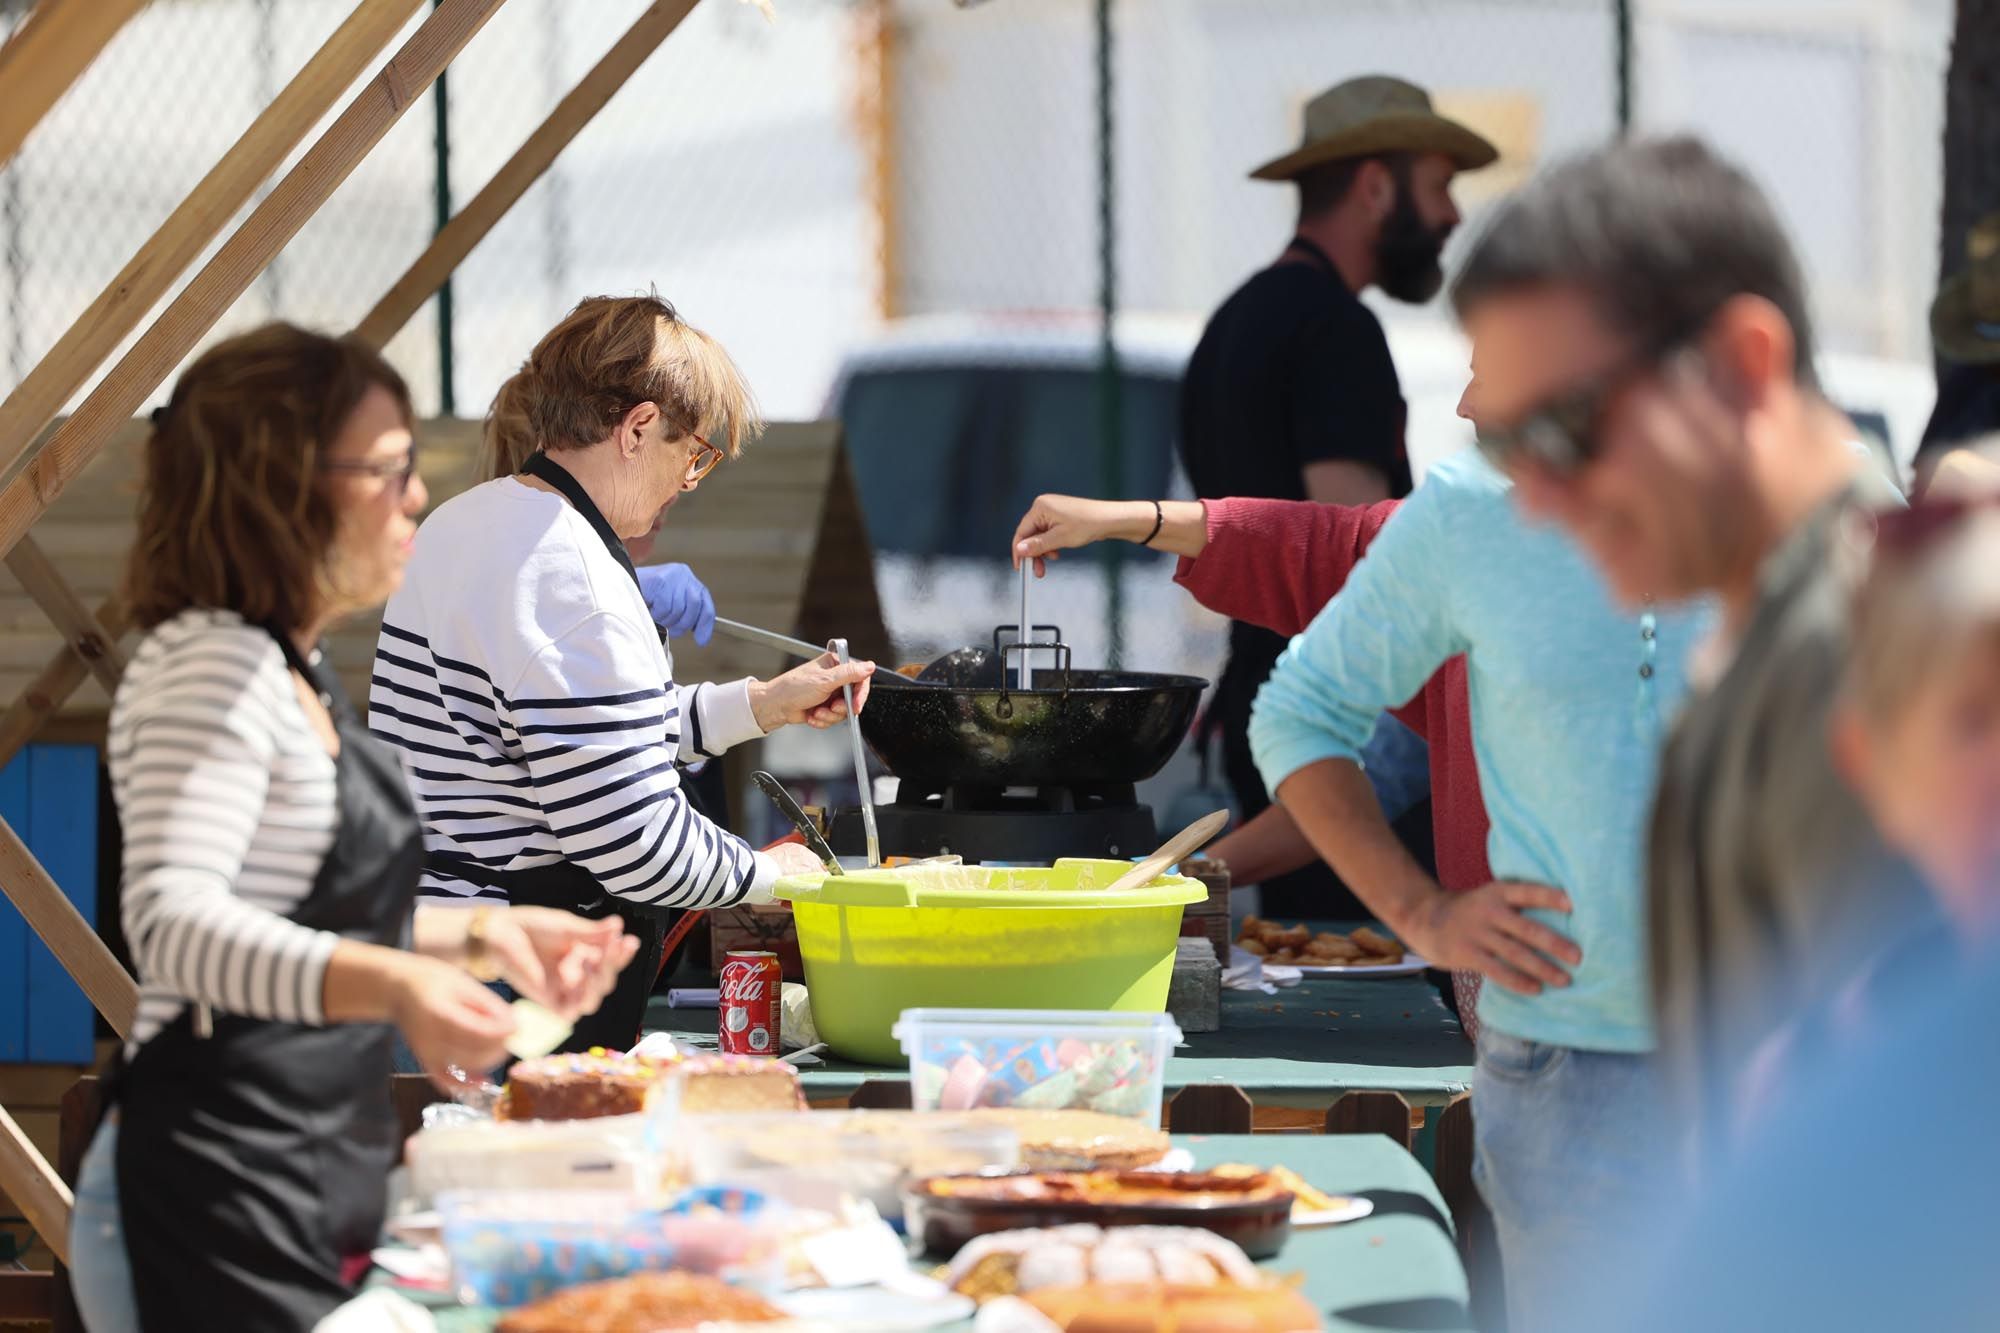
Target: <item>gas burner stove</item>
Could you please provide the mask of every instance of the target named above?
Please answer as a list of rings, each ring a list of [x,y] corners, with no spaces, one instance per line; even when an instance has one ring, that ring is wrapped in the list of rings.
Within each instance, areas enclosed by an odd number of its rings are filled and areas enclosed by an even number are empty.
[[[904,781],[894,802],[875,807],[883,854],[914,857],[955,854],[970,862],[1050,863],[1061,858],[1126,859],[1146,854],[1158,843],[1152,809],[1138,802],[1132,785],[1023,788],[963,787],[929,789]],[[831,810],[827,833],[835,852],[844,856],[865,854],[865,837],[858,807]]]

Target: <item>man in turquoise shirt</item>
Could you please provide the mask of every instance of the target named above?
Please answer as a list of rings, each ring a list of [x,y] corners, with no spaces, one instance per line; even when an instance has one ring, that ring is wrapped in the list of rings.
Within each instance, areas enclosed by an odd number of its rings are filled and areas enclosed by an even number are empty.
[[[1685,660],[1712,620],[1704,609],[1620,610],[1587,558],[1559,531],[1528,525],[1510,501],[1508,481],[1470,451],[1439,464],[1383,530],[1344,588],[1288,650],[1254,706],[1250,741],[1264,779],[1333,867],[1406,942],[1437,965],[1486,971],[1476,1078],[1476,1173],[1500,1237],[1513,1327],[1545,1328],[1563,1307],[1575,1269],[1601,1236],[1599,1221],[1640,1200],[1661,1142],[1647,1131],[1652,1036],[1643,933],[1645,825],[1663,739],[1687,690]],[[1402,850],[1381,818],[1357,762],[1379,712],[1411,698],[1449,657],[1466,654],[1472,725],[1496,885],[1473,891],[1523,911],[1516,934],[1543,952],[1548,965],[1531,981],[1466,948],[1451,918],[1472,905],[1453,902]]]

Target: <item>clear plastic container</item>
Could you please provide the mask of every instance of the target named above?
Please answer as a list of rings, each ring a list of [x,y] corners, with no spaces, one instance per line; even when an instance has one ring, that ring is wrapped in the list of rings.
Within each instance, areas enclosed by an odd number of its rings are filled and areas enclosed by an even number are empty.
[[[904,1185],[917,1178],[1016,1167],[1021,1160],[1018,1138],[1011,1128],[932,1114],[867,1110],[800,1115],[779,1113],[731,1117],[691,1117],[683,1122],[687,1160],[697,1183],[739,1185],[769,1193],[796,1205],[836,1212],[843,1196],[869,1201],[883,1218],[894,1223],[902,1214]]]
[[[570,1285],[652,1271],[675,1269],[765,1284],[783,1275],[783,1210],[753,1191],[701,1189],[688,1192],[669,1207],[650,1206],[642,1197],[600,1191],[492,1190],[448,1192],[438,1200],[443,1242],[450,1259],[457,1297],[466,1304],[509,1307],[536,1300]]]
[[[1157,1129],[1160,1123],[1167,1061],[1183,1035],[1172,1018],[1166,1014],[1109,1011],[976,1010],[925,1008],[906,1010],[893,1030],[910,1062],[914,1109],[956,1111],[988,1107],[1015,1107],[1039,1110],[1086,1109],[1132,1118]]]
[[[598,1190],[620,1192],[658,1200],[671,1185],[671,1120],[650,1113],[569,1121],[530,1122],[442,1119],[416,1133],[408,1147],[412,1194],[426,1201],[453,1190]]]

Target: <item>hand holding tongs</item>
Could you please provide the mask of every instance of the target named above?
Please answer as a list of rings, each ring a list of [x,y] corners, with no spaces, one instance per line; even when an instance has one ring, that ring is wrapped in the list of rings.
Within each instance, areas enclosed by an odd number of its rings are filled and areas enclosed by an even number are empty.
[[[852,685],[843,685],[843,693],[849,716],[851,743],[867,850],[867,866],[874,869],[882,864],[877,826]],[[843,666],[849,662],[848,644],[844,638],[836,638],[823,648],[805,641],[717,616],[715,629],[743,640],[777,648],[789,654],[813,660],[830,651]]]

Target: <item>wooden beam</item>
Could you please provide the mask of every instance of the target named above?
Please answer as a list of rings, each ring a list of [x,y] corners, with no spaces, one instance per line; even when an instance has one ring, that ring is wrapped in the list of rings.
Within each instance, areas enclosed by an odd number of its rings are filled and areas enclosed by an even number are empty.
[[[66,1264],[70,1260],[69,1225],[74,1195],[5,1109],[0,1107],[0,1187],[45,1244]]]
[[[424,0],[362,0],[286,87],[274,99],[0,405],[0,485],[12,481],[31,454],[33,443],[177,280],[393,38]]]
[[[31,536],[24,536],[6,558],[7,565],[28,593],[65,636],[66,647],[90,673],[95,675],[108,693],[115,693],[126,663],[122,650],[62,577],[52,561]]]
[[[694,7],[696,0],[655,0],[613,45],[489,181],[437,234],[434,240],[355,328],[355,335],[380,347],[394,337],[503,217]]]
[[[67,642],[0,717],[0,767],[4,767],[59,711],[66,700],[90,674],[90,669]],[[122,639],[130,623],[126,608],[120,599],[114,596],[100,605],[93,618],[110,644]]]
[[[142,8],[146,0],[40,0],[0,50],[0,88],[6,88],[6,97],[0,100],[0,166],[12,158],[27,136],[126,23]]]
[[[505,0],[442,0],[402,48],[360,92],[86,398],[40,449],[31,463],[0,490],[0,554],[8,552],[154,390],[437,77],[447,64],[497,11]]]
[[[6,821],[0,819],[0,887],[38,937],[48,946],[107,1022],[122,1037],[129,1034],[137,1008],[138,990],[135,982]]]

